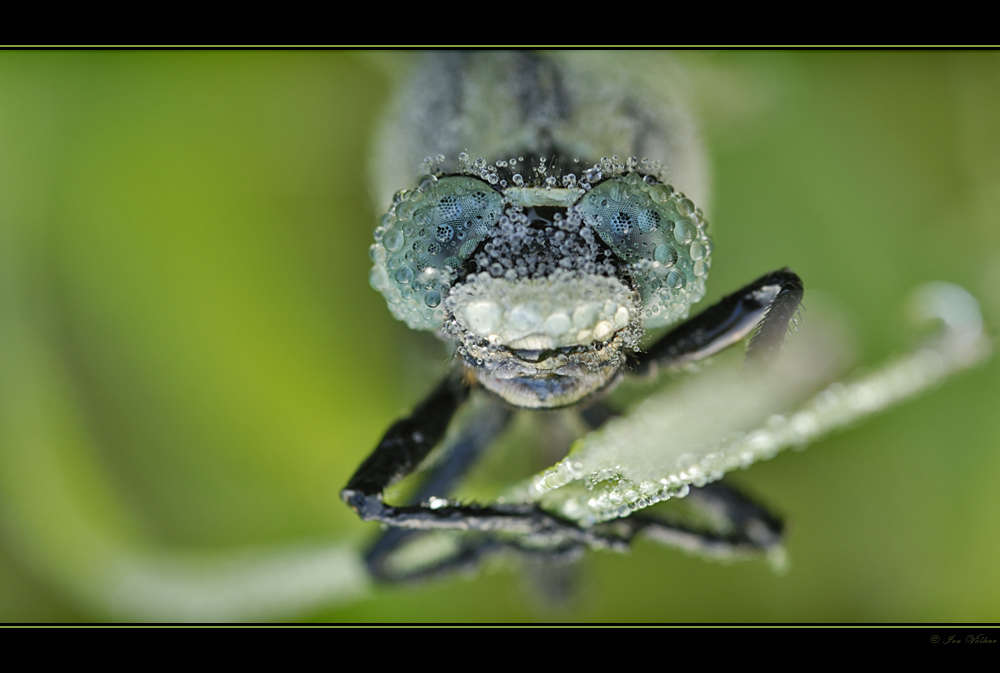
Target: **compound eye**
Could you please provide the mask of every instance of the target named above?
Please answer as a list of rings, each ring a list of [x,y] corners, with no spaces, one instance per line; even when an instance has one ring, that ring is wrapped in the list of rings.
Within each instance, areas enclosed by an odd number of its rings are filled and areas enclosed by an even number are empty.
[[[647,183],[637,172],[604,181],[594,187],[578,201],[574,208],[618,258],[627,263],[628,270],[643,300],[643,319],[645,327],[652,328],[667,325],[687,316],[691,305],[704,297],[706,279],[710,263],[711,242],[706,232],[707,224],[692,202],[668,185]]]
[[[439,329],[444,319],[442,301],[456,277],[458,269],[464,260],[468,259],[498,221],[504,206],[504,197],[480,179],[464,176],[436,177],[428,175],[422,178],[418,189],[397,193],[392,206],[375,232],[376,242],[369,251],[375,264],[370,274],[370,284],[383,294],[394,316],[415,329]]]

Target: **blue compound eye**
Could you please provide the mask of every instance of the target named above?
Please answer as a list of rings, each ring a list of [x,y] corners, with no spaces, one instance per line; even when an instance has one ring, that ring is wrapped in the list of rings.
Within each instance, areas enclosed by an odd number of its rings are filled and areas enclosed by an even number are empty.
[[[710,264],[711,242],[706,232],[707,224],[692,202],[669,186],[647,182],[636,172],[599,183],[580,199],[574,208],[618,258],[627,263],[629,272],[642,298],[644,327],[651,328],[667,325],[687,316],[691,305],[705,296],[705,282]]]
[[[443,323],[444,313],[441,304],[457,275],[458,268],[474,251],[496,224],[503,210],[505,198],[482,180],[465,176],[438,178],[429,175],[422,178],[418,189],[397,193],[394,203],[375,232],[375,242],[369,253],[375,263],[369,278],[371,285],[383,294],[393,315],[415,329],[439,329]]]

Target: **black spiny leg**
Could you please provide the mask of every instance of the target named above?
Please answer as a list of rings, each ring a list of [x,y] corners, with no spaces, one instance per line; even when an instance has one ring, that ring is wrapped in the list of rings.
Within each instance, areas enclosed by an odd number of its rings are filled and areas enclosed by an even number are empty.
[[[427,501],[433,497],[448,494],[471,467],[481,454],[503,430],[512,416],[512,412],[504,405],[491,399],[489,405],[466,426],[450,448],[447,458],[429,471],[409,504]],[[376,578],[389,581],[409,581],[449,572],[478,564],[481,557],[494,547],[483,544],[466,545],[453,556],[439,562],[431,568],[418,572],[412,572],[402,575],[391,568],[391,556],[399,549],[427,531],[404,528],[388,528],[365,555],[365,560],[371,572]]]
[[[443,437],[455,413],[468,396],[468,389],[453,379],[447,379],[408,417],[392,425],[375,451],[361,466],[341,493],[341,497],[363,520],[380,522],[389,526],[415,530],[446,530],[486,533],[486,538],[462,551],[469,559],[455,559],[454,565],[466,565],[483,554],[487,548],[502,545],[529,551],[559,555],[577,553],[584,548],[624,548],[624,543],[615,536],[580,528],[574,523],[545,512],[531,504],[498,504],[487,506],[425,502],[399,507],[383,503],[383,491],[415,470]],[[377,574],[385,555],[377,545],[371,561]]]
[[[342,499],[357,512],[363,520],[380,520],[391,509],[382,503],[382,492],[414,471],[443,437],[455,413],[468,396],[469,389],[449,376],[414,410],[411,416],[394,423],[387,432],[376,449],[357,470],[341,493]]]
[[[787,268],[766,275],[724,298],[716,304],[667,333],[640,357],[638,373],[653,373],[659,368],[676,369],[711,356],[751,335],[747,351],[747,362],[767,362],[773,359],[780,350],[791,322],[803,296],[802,280],[793,272]]]

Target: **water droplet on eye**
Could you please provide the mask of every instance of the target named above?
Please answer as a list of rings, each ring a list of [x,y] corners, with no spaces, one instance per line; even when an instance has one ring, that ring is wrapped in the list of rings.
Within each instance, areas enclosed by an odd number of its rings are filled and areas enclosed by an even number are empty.
[[[399,221],[405,222],[410,220],[417,206],[410,201],[404,201],[397,206],[395,210],[395,215]]]
[[[455,219],[461,216],[462,210],[458,197],[455,195],[445,195],[439,199],[438,206],[441,218],[447,220]]]
[[[677,242],[685,245],[691,242],[693,238],[693,227],[690,221],[686,220],[680,220],[675,223],[674,230],[674,237]]]
[[[657,211],[649,209],[651,210],[644,210],[639,213],[637,219],[637,223],[640,230],[646,233],[655,231],[658,227],[661,221],[661,217]]]
[[[401,231],[396,229],[386,231],[382,239],[382,243],[388,251],[395,252],[402,248],[405,241],[405,237]]]
[[[408,266],[398,268],[394,274],[395,281],[399,284],[409,284],[414,276],[414,272],[412,268]]]
[[[454,235],[454,230],[452,226],[443,222],[437,226],[435,234],[437,240],[442,243],[446,243],[452,239]]]
[[[430,290],[425,294],[424,301],[426,305],[432,308],[436,307],[440,304],[441,300],[441,295],[438,291],[434,290]]]
[[[631,219],[627,213],[619,212],[611,217],[611,228],[614,233],[621,236],[626,236],[631,232],[633,227]]]
[[[654,260],[667,267],[671,267],[677,262],[678,256],[677,251],[671,246],[667,244],[659,244],[654,251]]]
[[[683,273],[677,270],[671,270],[666,277],[666,284],[673,289],[678,290],[684,287],[686,281]]]
[[[701,243],[696,241],[691,244],[690,251],[690,256],[693,261],[699,261],[704,259],[706,253],[705,248]]]
[[[657,203],[664,203],[668,201],[673,194],[674,189],[670,186],[661,184],[650,188],[649,193],[652,200]]]
[[[695,212],[696,208],[692,201],[686,198],[678,201],[676,207],[679,214],[683,217],[691,217]]]

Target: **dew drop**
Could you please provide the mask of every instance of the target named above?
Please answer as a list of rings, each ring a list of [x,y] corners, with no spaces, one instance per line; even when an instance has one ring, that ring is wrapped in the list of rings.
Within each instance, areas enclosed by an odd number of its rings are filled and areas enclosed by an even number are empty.
[[[442,223],[437,226],[435,234],[437,240],[441,243],[446,243],[452,239],[454,235],[454,228],[450,225],[446,223]]]
[[[658,245],[654,251],[654,260],[667,267],[671,267],[677,262],[678,256],[677,251],[670,245],[663,243]]]
[[[673,188],[668,185],[661,184],[650,188],[649,193],[652,200],[657,203],[664,203],[668,201],[673,194]]]
[[[679,220],[675,223],[674,230],[674,237],[677,242],[683,245],[690,243],[693,239],[693,228],[691,222],[687,220]]]
[[[395,210],[395,214],[399,221],[405,222],[411,219],[416,208],[416,205],[410,201],[404,201],[398,205]]]
[[[696,209],[694,203],[690,200],[685,198],[678,201],[676,207],[679,214],[683,217],[690,217],[695,214]]]
[[[639,228],[642,232],[649,233],[655,231],[658,227],[661,221],[661,216],[657,211],[650,209],[640,211],[637,217],[637,223]]]
[[[397,229],[393,229],[386,231],[382,238],[382,243],[388,251],[395,252],[402,248],[405,241],[405,237],[401,231]]]
[[[412,281],[414,274],[412,267],[404,266],[397,269],[394,275],[394,278],[397,283],[403,285],[408,284]]]

